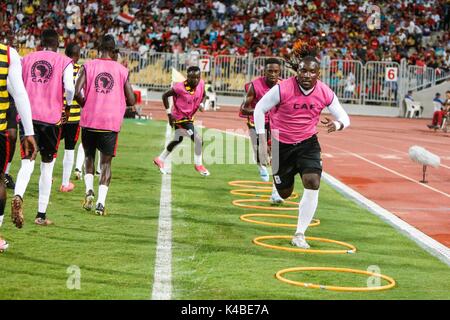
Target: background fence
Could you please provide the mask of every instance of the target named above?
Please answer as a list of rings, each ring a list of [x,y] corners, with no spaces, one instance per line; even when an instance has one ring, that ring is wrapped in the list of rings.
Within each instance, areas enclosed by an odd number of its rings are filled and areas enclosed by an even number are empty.
[[[336,60],[326,57],[321,60],[321,80],[331,87],[342,102],[349,103],[367,105],[400,106],[401,101],[409,90],[415,91],[424,89],[450,79],[450,71],[417,66],[408,66],[405,59],[401,63],[381,61],[371,61],[363,65],[361,61],[351,60]],[[203,78],[210,83],[217,93],[228,95],[244,95],[244,84],[255,78],[263,75],[265,60],[270,57],[261,57],[226,55],[213,56],[196,54],[149,53],[142,55],[134,51],[120,51],[120,60],[126,63],[130,71],[131,82],[136,85],[157,91],[170,89],[173,68],[184,74],[188,66],[197,65],[201,68]],[[82,50],[81,59],[91,59],[97,57],[97,50]],[[282,78],[287,78],[296,74],[291,70],[287,68],[284,61],[280,59],[282,66]]]

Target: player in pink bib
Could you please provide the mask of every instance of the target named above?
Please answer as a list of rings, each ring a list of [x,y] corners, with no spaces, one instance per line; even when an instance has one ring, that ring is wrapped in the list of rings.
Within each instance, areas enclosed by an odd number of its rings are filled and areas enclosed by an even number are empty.
[[[168,115],[168,119],[171,126],[175,128],[175,134],[174,138],[167,146],[159,156],[153,159],[154,164],[158,167],[161,173],[165,174],[164,162],[167,157],[173,150],[173,149],[183,141],[183,136],[189,136],[194,143],[194,154],[195,170],[203,176],[210,176],[209,171],[202,165],[202,138],[196,133],[193,122],[193,117],[198,110],[203,111],[203,104],[206,98],[205,91],[205,85],[203,80],[201,80],[201,72],[198,66],[192,66],[187,69],[187,80],[180,82],[174,84],[171,89],[164,93],[162,98],[164,106]],[[168,98],[173,97],[173,107],[171,111]]]
[[[279,60],[275,58],[265,59],[264,76],[255,79],[245,85],[246,97],[240,109],[240,116],[242,117],[247,116],[247,124],[249,131],[249,135],[251,140],[256,162],[258,166],[260,175],[263,181],[269,181],[269,174],[267,168],[260,163],[258,153],[258,136],[255,129],[253,113],[256,105],[267,92],[274,86],[281,81],[280,77],[281,73],[281,64]],[[269,113],[265,113],[265,125],[267,141],[269,148],[271,144],[270,135]],[[274,184],[271,199],[273,203],[282,203],[283,199],[279,195]]]
[[[85,178],[86,193],[83,208],[87,210],[92,210],[94,202],[94,165],[96,150],[100,150],[101,171],[98,192],[98,197],[94,212],[99,215],[105,215],[105,205],[108,189],[111,179],[111,162],[116,153],[118,135],[122,124],[126,106],[133,106],[137,101],[128,78],[128,69],[114,60],[115,54],[115,41],[113,36],[107,35],[102,37],[99,49],[100,53],[100,58],[86,62],[80,70],[78,79],[75,88],[75,99],[82,108],[80,123],[82,130],[82,143],[85,153],[85,167],[86,171]]]
[[[329,133],[346,128],[350,123],[349,117],[342,107],[333,91],[325,84],[318,79],[320,75],[320,63],[316,57],[319,50],[317,44],[299,41],[294,46],[288,65],[297,72],[297,76],[288,79],[273,87],[260,101],[256,106],[254,114],[256,130],[259,136],[259,152],[261,164],[268,163],[267,148],[265,141],[264,114],[270,111],[270,123],[272,134],[272,168],[276,187],[280,195],[285,199],[293,193],[295,176],[298,172],[302,179],[304,190],[299,206],[299,215],[297,229],[292,241],[292,245],[306,249],[310,248],[304,237],[305,232],[313,217],[317,208],[321,173],[322,169],[321,148],[317,138],[317,127],[322,111],[326,106],[337,120],[333,121],[327,117],[321,122],[327,126]]]
[[[61,134],[61,111],[63,107],[63,96],[65,91],[67,101],[71,103],[74,94],[73,67],[71,59],[57,52],[59,44],[59,35],[54,29],[47,29],[42,32],[41,39],[42,50],[37,51],[29,54],[22,59],[22,76],[30,101],[34,131],[41,156],[39,188],[38,212],[35,221],[36,225],[46,226],[53,223],[45,216],[51,192],[53,170]],[[24,195],[34,169],[35,161],[31,161],[30,155],[25,153],[21,146],[22,164],[17,176],[12,207],[13,215],[20,215]],[[20,140],[23,141],[24,134],[23,125],[19,124]]]

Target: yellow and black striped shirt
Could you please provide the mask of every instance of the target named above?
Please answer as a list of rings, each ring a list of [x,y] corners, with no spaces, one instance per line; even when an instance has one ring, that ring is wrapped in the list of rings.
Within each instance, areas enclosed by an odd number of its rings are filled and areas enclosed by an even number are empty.
[[[9,95],[7,89],[7,80],[10,61],[9,60],[9,47],[3,44],[0,44],[0,132],[6,131],[7,127],[7,120],[6,115],[10,104],[9,99]]]
[[[80,121],[80,112],[81,110],[79,105],[77,101],[73,100],[71,105],[70,108],[70,115],[67,122],[70,123],[76,123]],[[74,81],[74,85],[76,82],[76,78],[81,67],[81,65],[74,63],[73,69],[74,71],[73,75]],[[64,108],[67,104],[66,100],[64,97]]]

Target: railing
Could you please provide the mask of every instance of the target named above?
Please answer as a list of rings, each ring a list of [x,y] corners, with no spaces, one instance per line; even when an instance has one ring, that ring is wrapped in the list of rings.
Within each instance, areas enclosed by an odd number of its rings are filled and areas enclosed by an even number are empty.
[[[395,62],[375,61],[367,62],[364,66],[361,61],[351,60],[332,60],[328,57],[324,57],[321,62],[321,80],[329,86],[343,103],[348,103],[370,105],[399,106],[407,91],[412,90],[421,90],[450,79],[450,71],[416,66],[408,66],[405,59],[399,64]],[[119,56],[119,61],[127,65],[130,71],[130,80],[135,85],[158,91],[169,89],[172,81],[172,68],[185,75],[188,66],[197,65],[201,68],[203,80],[211,84],[217,93],[229,95],[244,95],[244,84],[255,78],[263,75],[265,62],[268,57],[261,57],[226,55],[213,56],[198,54],[147,53],[142,55],[135,51],[122,50]],[[98,54],[97,50],[89,50],[83,49],[81,53],[81,61],[96,58]],[[284,60],[280,59],[282,70],[281,78],[287,78],[295,74],[292,69],[287,68]]]

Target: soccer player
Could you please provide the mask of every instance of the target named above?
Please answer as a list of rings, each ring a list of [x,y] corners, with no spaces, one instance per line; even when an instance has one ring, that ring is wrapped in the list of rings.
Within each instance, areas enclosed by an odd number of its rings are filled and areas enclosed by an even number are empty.
[[[71,105],[68,105],[66,99],[64,99],[66,122],[62,124],[62,132],[61,139],[65,139],[65,149],[63,163],[63,168],[62,183],[59,190],[62,192],[69,192],[73,190],[75,186],[70,180],[71,173],[74,161],[75,146],[78,140],[79,135],[80,107],[74,99]],[[77,44],[71,43],[66,47],[65,53],[73,62],[73,76],[75,80],[81,66],[77,63],[80,56],[80,48]]]
[[[57,53],[59,43],[58,38],[58,33],[52,29],[42,30],[41,39],[41,50],[29,54],[22,59],[22,75],[25,86],[30,99],[34,131],[41,158],[39,188],[38,212],[34,223],[43,227],[53,223],[46,216],[47,209],[51,192],[53,170],[61,133],[61,128],[58,124],[61,120],[61,111],[63,107],[63,93],[65,92],[67,103],[71,105],[74,93],[73,72],[72,60],[64,55]],[[22,158],[21,167],[18,173],[12,204],[12,214],[16,217],[23,217],[23,198],[34,169],[35,162],[22,148],[21,153]],[[24,138],[24,127],[20,123],[19,128],[21,143]],[[24,219],[16,219],[16,226],[20,228]]]
[[[245,99],[239,111],[241,115],[247,116],[247,124],[249,131],[250,138],[252,143],[254,153],[259,170],[260,175],[263,181],[269,181],[269,174],[266,166],[262,165],[259,161],[258,152],[258,137],[255,129],[253,113],[257,102],[274,86],[280,81],[281,69],[281,64],[279,60],[275,58],[270,58],[265,61],[264,76],[258,78],[245,85],[246,95]],[[270,134],[269,113],[265,113],[265,126],[268,145],[270,146]],[[284,201],[278,194],[278,193],[274,184],[271,199],[273,203],[280,203]]]
[[[17,106],[17,110],[21,118],[24,133],[22,146],[25,153],[29,155],[31,160],[35,159],[37,151],[37,146],[33,136],[34,132],[29,99],[22,79],[22,69],[20,57],[16,50],[3,44],[0,44],[0,175],[3,175],[4,170],[8,162],[10,147],[8,137],[8,126],[6,114],[10,105],[9,96],[11,95],[15,101]],[[6,203],[6,192],[4,179],[0,179],[0,228],[4,218],[4,211]],[[7,249],[9,245],[6,240],[0,237],[0,253]],[[21,222],[19,220],[23,221],[23,216],[17,216],[13,214],[12,219],[16,225]]]
[[[100,150],[101,171],[95,213],[99,215],[105,215],[105,205],[108,189],[111,179],[111,162],[116,153],[118,137],[126,107],[134,105],[136,101],[134,93],[128,78],[129,74],[128,69],[114,60],[115,52],[115,41],[113,35],[104,35],[101,40],[99,49],[100,53],[100,58],[88,61],[81,67],[75,89],[75,98],[82,108],[80,124],[82,131],[82,142],[85,153],[85,165],[86,173],[84,178],[86,191],[83,209],[92,210],[95,196],[94,191],[94,166],[96,149]],[[84,90],[84,97],[81,91]]]
[[[7,188],[14,190],[15,186],[13,177],[9,174],[12,161],[14,157],[15,153],[17,137],[17,128],[18,124],[17,119],[17,111],[15,103],[13,97],[9,96],[10,105],[6,113],[7,122],[7,126],[9,145],[9,157],[7,165],[4,174],[4,180]]]
[[[153,159],[154,164],[158,167],[161,173],[165,174],[164,166],[164,162],[167,157],[173,150],[173,149],[183,141],[183,136],[189,136],[194,143],[194,156],[195,170],[203,176],[210,176],[209,171],[202,165],[202,139],[195,130],[193,122],[193,118],[197,110],[203,111],[203,104],[206,98],[205,91],[205,85],[203,80],[201,80],[201,72],[199,67],[192,66],[187,69],[187,79],[181,82],[175,83],[172,88],[163,94],[162,99],[168,118],[169,124],[176,129],[174,138],[167,146],[159,156]],[[173,107],[171,111],[168,98],[173,97]]]
[[[317,125],[322,111],[326,106],[337,121],[333,121],[327,117],[322,122],[328,129],[328,133],[341,130],[349,126],[350,120],[333,91],[325,84],[318,79],[320,75],[320,62],[317,58],[319,49],[316,43],[312,41],[308,42],[296,41],[287,65],[297,72],[297,76],[290,77],[272,88],[257,104],[254,112],[256,132],[259,136],[259,150],[260,160],[262,164],[268,163],[267,147],[264,124],[264,114],[270,111],[270,124],[272,132],[272,162],[273,176],[277,190],[283,199],[287,198],[293,193],[295,176],[298,172],[302,179],[304,190],[299,206],[299,215],[297,229],[291,243],[295,246],[306,249],[310,247],[305,239],[304,234],[314,215],[317,207],[321,174],[322,170],[321,149],[317,136]]]

